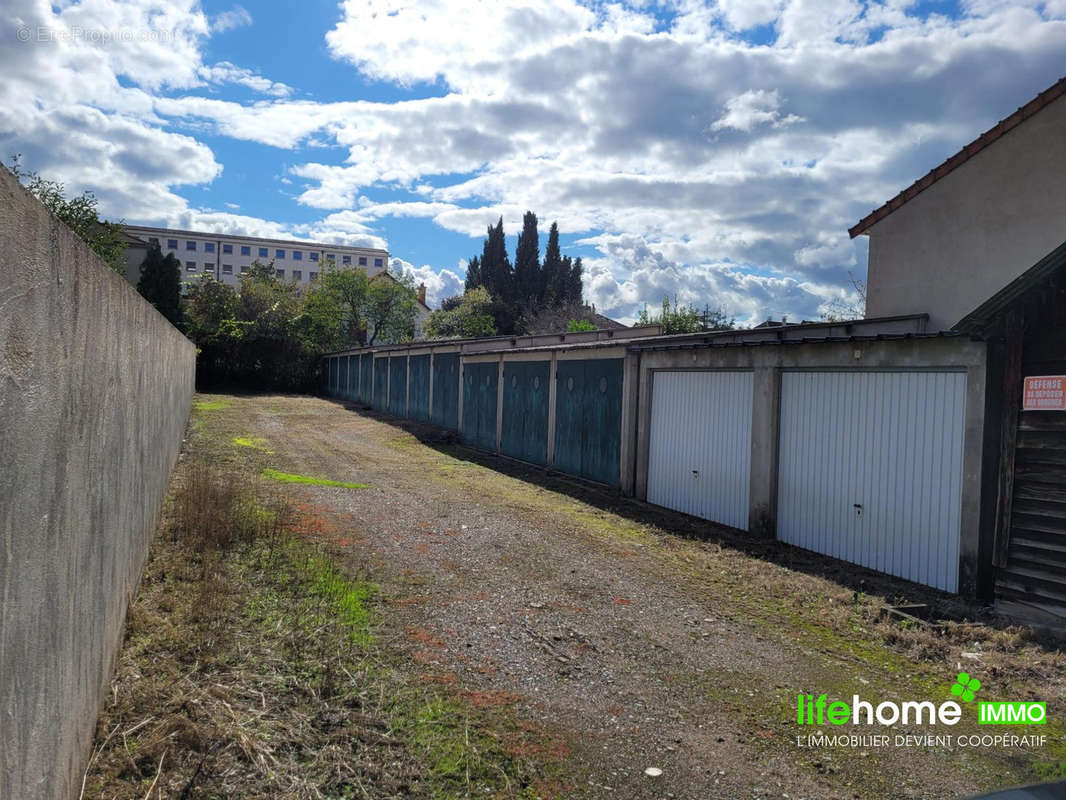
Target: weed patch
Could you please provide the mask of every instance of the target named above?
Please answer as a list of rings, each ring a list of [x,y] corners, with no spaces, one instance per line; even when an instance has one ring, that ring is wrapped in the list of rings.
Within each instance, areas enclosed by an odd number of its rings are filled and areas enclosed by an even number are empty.
[[[279,482],[314,486],[335,487],[353,489],[363,489],[370,488],[368,484],[349,482],[344,482],[328,479],[281,472],[277,470],[268,468],[262,471],[264,476]]]
[[[194,401],[193,406],[196,411],[203,412],[223,410],[230,406],[230,401],[223,399],[215,400],[198,400]]]
[[[267,440],[260,437],[243,437],[237,436],[232,440],[235,445],[261,451],[267,453],[274,453],[267,446]]]

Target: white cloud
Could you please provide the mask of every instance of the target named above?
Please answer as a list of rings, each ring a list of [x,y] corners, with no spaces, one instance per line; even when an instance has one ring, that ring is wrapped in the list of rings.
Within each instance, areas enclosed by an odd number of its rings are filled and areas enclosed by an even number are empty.
[[[715,131],[730,128],[743,132],[747,132],[758,126],[766,124],[772,127],[782,127],[804,120],[800,116],[792,114],[782,117],[779,110],[780,102],[778,90],[749,90],[728,100],[725,105],[726,113],[712,124],[711,129]]]
[[[219,33],[240,27],[251,25],[253,21],[251,15],[246,9],[238,5],[227,11],[220,13],[211,20],[211,27],[212,31]]]
[[[461,294],[464,289],[464,278],[460,277],[456,272],[448,269],[436,269],[428,264],[417,267],[405,260],[393,257],[390,261],[390,269],[394,272],[411,276],[417,285],[423,283],[426,287],[426,304],[431,308],[438,308],[443,299]],[[465,273],[465,263],[462,267]]]
[[[276,97],[286,97],[292,94],[292,88],[283,83],[273,81],[258,74],[251,70],[237,66],[231,62],[223,61],[210,66],[201,67],[198,74],[207,82],[215,84],[232,83],[242,85],[255,91]]]
[[[14,0],[15,8],[0,24],[0,153],[24,152],[26,165],[100,194],[107,213],[135,220],[384,246],[392,219],[418,218],[478,240],[500,215],[514,234],[526,208],[585,240],[589,300],[626,320],[667,291],[686,302],[719,304],[742,320],[812,317],[848,289],[847,272],[862,271],[865,251],[847,238],[846,227],[1059,77],[1066,40],[1065,0],[1026,3],[973,0],[961,14],[918,17],[911,0],[751,0],[585,3],[568,0],[423,0],[347,0],[326,40],[331,53],[368,78],[415,86],[407,101],[317,102],[309,86],[294,90],[233,62],[203,63],[204,43],[221,28],[194,0],[92,0],[59,6]],[[208,133],[276,148],[279,162],[268,165],[287,201],[300,204],[301,225],[231,213],[224,166],[201,138]],[[57,41],[23,46],[14,35],[18,25],[140,30],[170,36],[166,48],[137,41]],[[457,287],[464,266],[408,265],[437,298]],[[182,196],[183,186],[211,184],[226,213],[193,208]],[[753,45],[736,33],[764,26],[770,43]],[[235,102],[230,83],[259,92],[255,100]],[[247,24],[251,16],[237,6],[231,20]]]

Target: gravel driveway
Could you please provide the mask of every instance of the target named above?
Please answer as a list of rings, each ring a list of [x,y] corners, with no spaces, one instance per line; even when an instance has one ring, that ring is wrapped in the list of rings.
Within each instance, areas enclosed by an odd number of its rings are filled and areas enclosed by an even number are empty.
[[[299,488],[305,500],[328,523],[323,527],[354,569],[365,570],[382,586],[384,632],[410,653],[411,669],[484,703],[513,704],[518,716],[545,731],[543,757],[560,765],[559,788],[569,797],[671,798],[840,797],[957,797],[1027,776],[1026,757],[930,748],[810,750],[797,745],[796,693],[892,686],[938,674],[939,665],[921,664],[887,645],[878,633],[851,622],[856,612],[840,609],[859,594],[832,581],[760,556],[760,543],[716,536],[715,527],[624,500],[611,493],[460,448],[432,432],[321,399],[294,397],[235,398],[227,412],[246,435],[265,439],[278,469],[370,485],[369,489]],[[675,535],[680,532],[705,536],[705,541]],[[836,627],[818,620],[823,610]]]

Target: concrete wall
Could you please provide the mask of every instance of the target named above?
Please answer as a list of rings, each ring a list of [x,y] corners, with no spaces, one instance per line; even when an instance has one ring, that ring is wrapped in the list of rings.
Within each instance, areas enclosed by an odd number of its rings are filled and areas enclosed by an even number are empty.
[[[971,595],[976,591],[981,519],[981,488],[986,378],[986,344],[959,337],[857,342],[818,342],[772,346],[650,350],[640,353],[634,474],[635,494],[639,499],[647,499],[651,409],[652,375],[657,370],[699,369],[751,370],[754,378],[748,530],[767,536],[775,536],[777,527],[778,459],[781,373],[790,370],[957,370],[966,372],[966,397],[961,508],[960,593]]]
[[[958,321],[1066,240],[1066,191],[1066,97],[1061,97],[983,150],[870,228],[867,317],[925,312],[930,315],[930,330],[948,330]]]
[[[8,171],[0,169],[0,425],[0,744],[0,797],[25,800],[77,797],[89,753],[97,714],[104,700],[121,636],[128,600],[136,588],[172,468],[179,451],[193,391],[195,357],[193,345],[19,186]]]

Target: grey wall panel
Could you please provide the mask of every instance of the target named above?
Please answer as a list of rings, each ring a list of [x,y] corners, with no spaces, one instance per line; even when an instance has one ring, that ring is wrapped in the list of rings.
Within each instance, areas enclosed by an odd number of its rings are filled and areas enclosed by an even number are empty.
[[[751,436],[753,377],[751,372],[683,371],[653,373],[649,453],[648,500],[653,503],[734,527],[747,529],[749,517],[749,486],[751,466]]]
[[[78,796],[101,706],[111,700],[110,681],[123,638],[128,599],[135,594],[185,430],[194,391],[195,346],[21,186],[9,171],[0,168],[0,430],[0,743],[0,798],[7,800],[70,800]]]
[[[778,514],[779,539],[818,552],[948,591],[958,591],[962,465],[966,382],[964,373],[932,372],[798,372],[782,374]]]

